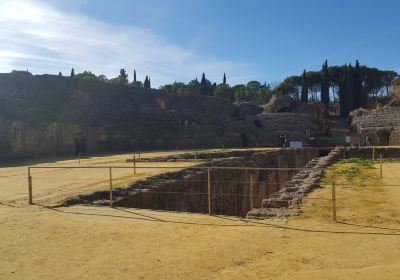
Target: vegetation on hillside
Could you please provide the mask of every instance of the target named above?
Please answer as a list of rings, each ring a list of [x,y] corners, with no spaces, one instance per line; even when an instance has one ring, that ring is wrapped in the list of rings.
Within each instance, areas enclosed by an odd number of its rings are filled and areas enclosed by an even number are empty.
[[[399,81],[397,72],[362,66],[357,60],[354,67],[351,63],[340,66],[329,66],[326,59],[320,71],[305,71],[299,76],[290,76],[274,87],[258,81],[251,81],[246,84],[229,85],[225,72],[221,83],[212,82],[206,78],[205,72],[202,76],[200,81],[196,78],[187,83],[177,82],[160,86],[160,90],[185,94],[195,94],[221,97],[233,102],[249,101],[260,105],[268,102],[273,94],[290,96],[304,103],[321,102],[328,107],[333,104],[337,104],[340,108],[340,113],[343,118],[347,117],[350,111],[359,108],[368,108],[379,101],[388,102],[390,88],[393,92],[392,96],[399,95],[399,86],[395,87],[391,84]],[[121,69],[117,77],[109,79],[104,75],[96,75],[89,71],[76,74],[72,67],[70,77],[75,79],[88,80],[94,80],[107,83],[124,85],[139,88],[151,89],[151,80],[148,74],[143,82],[137,80],[135,69],[133,75],[133,79],[130,83],[126,69]],[[32,75],[26,71],[12,71],[13,75]]]

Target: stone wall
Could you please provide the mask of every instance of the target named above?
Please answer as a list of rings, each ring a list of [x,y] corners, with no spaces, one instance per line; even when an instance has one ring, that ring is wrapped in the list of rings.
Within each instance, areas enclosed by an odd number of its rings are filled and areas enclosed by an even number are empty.
[[[305,167],[306,168],[297,174],[278,191],[271,196],[262,200],[261,207],[256,207],[250,210],[247,215],[248,218],[264,219],[274,217],[282,217],[298,215],[300,212],[300,205],[303,198],[315,188],[319,186],[320,181],[324,174],[324,169],[336,161],[344,156],[344,152],[342,148],[335,148],[326,156],[312,159]]]
[[[214,159],[200,165],[201,169],[184,169],[183,171],[173,172],[152,177],[142,181],[131,183],[128,188],[116,189],[113,194],[115,206],[191,212],[208,213],[208,194],[207,172],[206,167],[266,167],[299,168],[304,166],[311,160],[318,157],[318,149],[307,148],[309,149],[291,149],[256,152],[250,156],[232,158]],[[251,199],[249,195],[253,194],[253,207],[261,207],[262,200],[276,192],[288,181],[292,178],[296,171],[290,170],[242,170],[221,169],[213,168],[211,172],[212,198],[212,213],[217,214],[240,216],[245,216],[251,207]],[[89,195],[83,195],[66,200],[66,205],[81,203],[108,205],[109,192],[97,192]],[[252,190],[250,182],[250,176],[252,176]]]
[[[375,153],[375,160],[378,160],[380,155],[385,159],[399,159],[400,157],[400,148],[390,147],[375,147],[377,148],[369,147],[355,147],[351,148],[344,148],[343,150],[345,159],[346,158],[358,158],[367,159],[371,160],[373,157],[373,153]]]
[[[360,139],[362,144],[379,145],[383,146],[394,145],[400,145],[400,107],[388,107],[386,108],[378,108],[362,114],[356,112],[352,112],[353,117],[351,125],[361,139]]]
[[[265,146],[279,146],[279,136],[283,134],[287,136],[288,141],[305,141],[306,129],[310,130],[311,136],[325,134],[325,119],[316,118],[314,114],[290,113],[270,113],[256,114],[261,111],[242,104],[234,104],[222,98],[190,94],[186,95],[164,92],[156,90],[137,89],[130,87],[47,75],[37,76],[18,77],[8,74],[0,74],[0,150],[0,160],[7,158],[40,156],[72,155],[76,150],[77,140],[85,148],[83,152],[93,153],[126,151],[131,150],[222,147]]]

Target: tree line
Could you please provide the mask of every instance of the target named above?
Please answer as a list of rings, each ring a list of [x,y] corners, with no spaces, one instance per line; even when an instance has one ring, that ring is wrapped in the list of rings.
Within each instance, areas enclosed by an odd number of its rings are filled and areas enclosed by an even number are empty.
[[[245,85],[241,84],[231,87],[227,82],[227,78],[225,73],[224,73],[221,84],[211,83],[207,78],[203,72],[200,83],[196,77],[187,84],[180,82],[176,82],[159,87],[162,90],[170,92],[175,92],[183,94],[199,94],[209,96],[215,96],[227,99],[233,102],[250,101],[259,104],[266,104],[272,96],[270,86],[265,83],[263,84],[257,81],[250,81]]]
[[[325,61],[320,71],[303,71],[302,75],[298,76],[289,76],[272,90],[274,94],[280,94],[289,95],[299,99],[304,103],[322,101],[327,107],[332,102],[340,104],[341,117],[347,117],[349,112],[360,107],[365,108],[370,107],[374,96],[376,98],[380,95],[389,95],[389,89],[393,81],[398,75],[395,71],[378,69],[360,65],[358,59],[353,67],[351,63],[340,66],[328,66],[328,61]]]
[[[98,75],[98,76],[93,73],[89,71],[85,71],[81,73],[77,74],[76,75],[73,67],[71,71],[70,77],[73,78],[85,80],[94,80],[107,83],[125,85],[137,88],[146,88],[150,89],[151,87],[151,81],[150,76],[146,75],[145,80],[142,82],[138,80],[137,81],[136,70],[134,70],[132,83],[128,81],[128,75],[125,69],[121,69],[119,74],[117,77],[109,79],[104,75]]]
[[[182,82],[175,82],[171,84],[160,86],[159,89],[164,91],[185,94],[198,94],[206,96],[216,96],[227,99],[233,102],[247,101],[259,104],[266,104],[272,96],[272,91],[270,85],[265,83],[263,84],[257,81],[251,81],[246,84],[241,84],[231,87],[227,82],[226,74],[224,73],[222,78],[222,82],[218,84],[207,79],[205,73],[203,73],[200,81],[196,78],[186,84]],[[109,79],[104,75],[96,75],[89,71],[85,71],[76,75],[73,67],[70,76],[72,78],[87,80],[94,80],[108,83],[125,85],[137,88],[151,88],[151,81],[148,75],[143,82],[136,79],[136,69],[133,73],[133,81],[129,82],[127,73],[125,69],[121,69],[119,74],[116,78]]]
[[[182,82],[176,82],[158,87],[160,90],[184,94],[198,94],[206,96],[215,96],[227,99],[232,102],[236,102],[247,101],[262,105],[268,102],[273,95],[288,95],[304,103],[320,102],[324,104],[328,107],[333,104],[339,104],[341,116],[346,118],[350,111],[361,107],[366,108],[370,107],[374,96],[376,100],[379,94],[380,96],[389,95],[389,89],[393,81],[399,76],[395,71],[378,69],[360,65],[358,60],[353,67],[351,63],[340,66],[328,66],[328,61],[326,60],[319,71],[308,71],[304,70],[302,74],[298,76],[294,75],[288,77],[276,86],[272,87],[265,82],[251,81],[246,84],[239,84],[232,86],[228,84],[225,72],[222,78],[222,82],[218,84],[207,79],[203,72],[200,81],[196,78],[186,84]],[[108,83],[124,85],[139,88],[144,88],[151,89],[151,81],[150,76],[146,76],[143,82],[137,80],[136,74],[136,70],[133,71],[133,78],[131,82],[128,79],[128,75],[125,69],[121,69],[117,77],[109,79],[104,75],[96,75],[89,71],[76,74],[72,67],[70,75],[71,78],[86,80],[95,80]],[[27,71],[14,71],[11,73],[30,73]],[[59,76],[63,76],[60,71]]]

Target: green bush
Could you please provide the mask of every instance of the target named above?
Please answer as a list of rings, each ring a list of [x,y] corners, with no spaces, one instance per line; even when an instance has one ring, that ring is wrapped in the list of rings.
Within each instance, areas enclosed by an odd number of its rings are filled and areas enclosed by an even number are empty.
[[[374,169],[372,161],[358,158],[350,158],[348,159],[344,159],[339,161],[339,163],[344,164],[349,164],[347,163],[354,164],[355,164],[361,167],[369,169]]]

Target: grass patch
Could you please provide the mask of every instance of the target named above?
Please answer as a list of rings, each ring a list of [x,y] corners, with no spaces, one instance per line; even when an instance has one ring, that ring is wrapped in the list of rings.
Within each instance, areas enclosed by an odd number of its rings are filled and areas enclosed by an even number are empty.
[[[348,159],[344,159],[339,161],[333,165],[334,169],[330,168],[326,170],[325,176],[322,180],[323,184],[331,184],[333,177],[333,170],[335,170],[336,184],[347,184],[351,183],[353,185],[363,186],[375,180],[376,174],[375,168],[372,161],[358,158],[350,158]]]
[[[351,158],[347,159],[344,159],[339,161],[338,163],[343,164],[354,164],[358,166],[363,168],[372,169],[374,168],[373,165],[372,161],[364,159],[356,158]]]
[[[336,171],[336,174],[341,175],[349,182],[353,181],[354,177],[360,173],[360,168],[352,166],[353,167],[347,168],[349,169],[344,169]]]
[[[353,182],[355,177],[359,177],[360,181],[364,181],[369,178],[368,177],[362,176],[358,176],[361,172],[363,170],[371,169],[375,169],[372,161],[358,158],[351,158],[347,159],[344,159],[339,161],[335,166],[337,167],[336,172],[335,174],[343,177],[345,181],[349,182]]]

